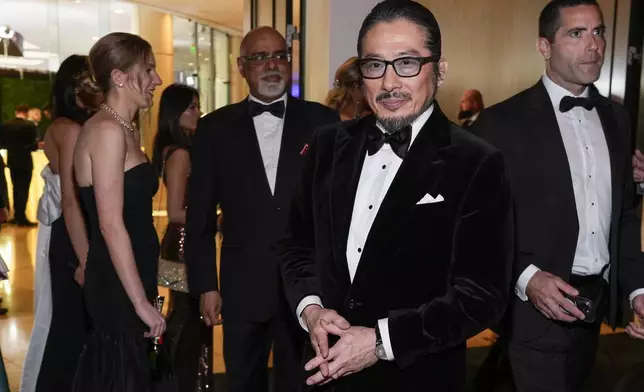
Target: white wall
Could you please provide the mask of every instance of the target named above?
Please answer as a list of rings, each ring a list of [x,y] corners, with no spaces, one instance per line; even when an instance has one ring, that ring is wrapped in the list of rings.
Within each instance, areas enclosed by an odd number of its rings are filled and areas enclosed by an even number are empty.
[[[363,21],[372,8],[382,0],[330,0],[329,5],[329,16],[330,26],[329,31],[330,37],[329,41],[330,45],[329,62],[329,87],[331,87],[334,81],[334,75],[337,68],[349,58],[357,55],[357,41],[359,30]]]

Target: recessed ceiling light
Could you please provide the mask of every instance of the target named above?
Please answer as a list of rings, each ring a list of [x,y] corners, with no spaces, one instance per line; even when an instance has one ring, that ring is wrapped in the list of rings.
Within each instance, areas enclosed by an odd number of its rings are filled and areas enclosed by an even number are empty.
[[[122,14],[124,12],[123,9],[118,8],[113,11],[117,14]]]
[[[194,64],[192,63],[188,63],[189,68],[190,67],[194,66]]]
[[[209,61],[209,58],[205,57],[207,58],[204,58],[204,61]]]

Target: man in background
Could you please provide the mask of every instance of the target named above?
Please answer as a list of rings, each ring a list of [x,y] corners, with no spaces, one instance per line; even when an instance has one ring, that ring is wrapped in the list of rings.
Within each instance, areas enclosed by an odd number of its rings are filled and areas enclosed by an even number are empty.
[[[218,109],[200,120],[192,149],[192,168],[188,188],[188,202],[186,228],[186,254],[190,292],[201,295],[201,313],[207,325],[218,324],[223,301],[224,354],[228,391],[268,392],[268,357],[272,346],[274,355],[273,370],[274,391],[285,392],[296,391],[303,372],[300,361],[305,337],[294,316],[288,309],[280,281],[276,248],[285,226],[293,191],[297,182],[307,144],[316,128],[341,121],[336,111],[319,104],[296,99],[288,94],[291,77],[290,57],[284,37],[273,28],[260,27],[247,34],[241,44],[237,67],[249,86],[250,96],[241,102]],[[223,212],[223,240],[221,250],[221,291],[218,282],[214,236],[217,230],[217,207],[219,203]]]
[[[28,119],[30,107],[25,105],[18,105],[15,111],[15,118],[5,123],[0,126],[0,146],[7,150],[7,166],[9,167],[13,188],[14,218],[10,222],[22,227],[33,227],[38,224],[29,221],[26,216],[25,212],[29,194],[29,190],[32,176],[33,164],[31,153],[37,149],[38,136],[37,129],[33,122]]]
[[[534,86],[482,112],[472,131],[505,152],[510,173],[515,209],[517,248],[513,281],[514,291],[502,333],[502,340],[509,359],[515,390],[522,392],[539,392],[580,391],[596,357],[601,324],[605,318],[614,329],[623,300],[627,299],[640,321],[644,315],[644,258],[640,250],[640,220],[637,216],[632,167],[630,160],[632,151],[627,112],[623,106],[600,95],[593,85],[600,76],[606,45],[604,20],[596,0],[552,0],[543,10],[539,18],[538,49],[545,62],[545,74]],[[644,327],[632,322],[625,330],[631,337],[644,339]]]
[[[461,99],[458,116],[458,120],[461,121],[461,127],[464,129],[469,129],[478,118],[479,114],[484,108],[484,106],[481,92],[478,90],[470,89],[465,91]]]

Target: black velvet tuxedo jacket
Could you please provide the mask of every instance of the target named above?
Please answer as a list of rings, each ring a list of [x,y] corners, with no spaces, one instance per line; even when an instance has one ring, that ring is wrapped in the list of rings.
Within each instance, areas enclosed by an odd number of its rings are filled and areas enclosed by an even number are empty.
[[[224,317],[254,321],[265,321],[275,314],[279,296],[279,272],[275,249],[285,226],[293,190],[299,177],[303,158],[300,153],[318,127],[340,121],[338,114],[325,106],[288,97],[274,195],[271,193],[253,121],[249,113],[249,99],[219,109],[201,119],[198,126],[191,154],[192,165],[189,182],[186,227],[186,253],[189,287],[193,294],[219,290],[214,236],[217,228],[217,203],[221,205],[223,213],[223,242],[221,252],[221,289]]]
[[[498,321],[505,311],[513,250],[513,232],[510,196],[501,153],[480,139],[450,123],[436,104],[434,111],[413,143],[382,203],[369,233],[353,283],[350,278],[346,255],[347,240],[357,187],[366,152],[367,129],[376,125],[373,116],[326,127],[317,132],[307,154],[302,179],[296,191],[285,236],[280,246],[280,257],[285,289],[293,311],[306,295],[318,295],[326,308],[334,309],[354,326],[374,327],[380,318],[389,318],[389,329],[395,362],[380,361],[369,369],[328,384],[328,390],[363,391],[463,391],[465,383],[465,340]],[[416,205],[427,194],[444,197],[444,202]],[[314,355],[309,344],[305,360]]]
[[[570,277],[578,239],[579,226],[569,163],[551,100],[543,83],[539,81],[536,85],[503,102],[483,111],[474,127],[474,133],[482,137],[503,151],[510,169],[512,192],[514,197],[517,250],[512,287],[525,268],[532,264],[567,281]],[[631,158],[632,154],[631,137],[627,113],[624,107],[601,96],[597,109],[601,121],[610,156],[612,196],[612,219],[610,227],[610,302],[608,320],[614,327],[617,321],[620,302],[634,290],[644,287],[644,260],[640,251],[640,222],[636,215],[635,186],[632,175]],[[524,302],[513,294],[506,325],[510,338],[526,342],[532,341],[544,333],[552,321],[542,316],[530,302]],[[600,95],[593,87],[591,94]]]

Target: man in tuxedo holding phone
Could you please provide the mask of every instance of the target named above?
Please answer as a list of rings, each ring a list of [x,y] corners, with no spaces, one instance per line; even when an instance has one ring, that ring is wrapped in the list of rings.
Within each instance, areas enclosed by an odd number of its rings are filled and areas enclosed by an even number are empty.
[[[545,61],[546,72],[537,84],[513,97],[482,112],[472,131],[503,151],[509,164],[515,209],[518,254],[514,270],[514,291],[502,336],[514,380],[514,388],[520,392],[545,391],[579,391],[595,360],[601,323],[605,316],[614,328],[619,319],[621,302],[628,297],[637,316],[644,317],[644,259],[640,250],[640,221],[637,216],[631,160],[632,147],[627,113],[623,106],[599,95],[593,84],[599,77],[605,50],[605,28],[600,8],[594,0],[553,0],[543,10],[539,19],[538,49]],[[626,331],[633,337],[644,338],[644,330],[631,322]]]
[[[308,149],[302,180],[295,193],[289,225],[281,245],[281,264],[287,298],[311,340],[305,355],[308,385],[323,385],[318,391],[464,391],[466,340],[498,321],[504,312],[509,294],[510,267],[513,253],[513,232],[510,196],[501,152],[447,120],[434,98],[445,77],[448,65],[441,54],[441,33],[435,17],[427,8],[413,1],[383,1],[365,18],[358,39],[359,69],[362,76],[365,96],[374,114],[320,129]]]
[[[272,343],[274,356],[273,378],[275,391],[292,391],[297,389],[297,375],[302,373],[300,362],[304,335],[285,303],[276,255],[276,245],[283,231],[292,195],[303,162],[302,154],[315,128],[340,121],[337,112],[319,104],[296,99],[287,93],[291,78],[290,56],[284,38],[273,28],[261,27],[248,33],[241,43],[238,67],[250,90],[250,96],[243,101],[217,110],[200,120],[192,148],[192,168],[189,182],[186,230],[186,253],[190,291],[201,296],[201,311],[204,321],[209,325],[220,322],[220,312],[224,319],[224,358],[226,365],[228,390],[232,392],[266,392],[268,388],[268,359]],[[217,228],[217,207],[220,203],[223,213],[223,241],[221,251],[221,295],[218,281],[214,236]]]

